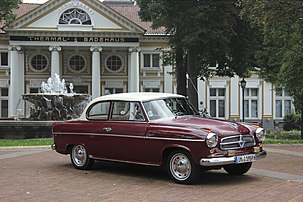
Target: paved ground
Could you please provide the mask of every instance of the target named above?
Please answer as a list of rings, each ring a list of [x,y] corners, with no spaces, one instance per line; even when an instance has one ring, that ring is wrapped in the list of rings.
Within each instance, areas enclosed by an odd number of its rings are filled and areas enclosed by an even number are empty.
[[[216,171],[206,172],[202,174],[198,184],[194,185],[181,185],[173,183],[167,176],[165,172],[159,169],[140,166],[126,165],[122,164],[101,162],[96,163],[93,170],[89,171],[80,171],[73,168],[71,164],[68,156],[61,155],[47,148],[0,148],[0,201],[73,201],[77,200],[88,201],[182,201],[272,201],[276,202],[279,201],[303,201],[303,145],[267,145],[268,155],[266,158],[254,163],[252,168],[245,176],[235,177],[230,176],[223,171]]]

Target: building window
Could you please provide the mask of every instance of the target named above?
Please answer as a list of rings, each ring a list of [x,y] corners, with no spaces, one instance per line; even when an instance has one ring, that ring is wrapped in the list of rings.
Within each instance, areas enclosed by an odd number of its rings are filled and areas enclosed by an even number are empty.
[[[0,66],[3,67],[7,67],[8,65],[8,53],[6,52],[0,52]]]
[[[74,72],[81,72],[85,69],[86,65],[86,62],[84,57],[80,55],[74,55],[69,58],[69,66],[70,70],[72,70]]]
[[[74,9],[69,9],[64,12],[60,17],[59,22],[59,24],[63,24],[80,25],[89,25],[93,24],[91,22],[90,16],[84,11],[80,9],[72,8]]]
[[[258,95],[259,89],[257,88],[246,88],[244,92],[245,97],[244,102],[244,111],[245,117],[250,118],[257,118],[258,116]]]
[[[225,118],[225,111],[226,93],[226,89],[224,88],[210,88],[210,109],[209,107],[210,115],[213,117],[221,118]]]
[[[73,88],[74,86],[73,91],[74,93],[89,94],[88,86],[86,85],[74,85]],[[67,86],[67,90],[69,94],[71,91],[70,92],[70,88],[71,87]]]
[[[105,95],[114,94],[123,93],[123,88],[105,88]]]
[[[41,72],[45,70],[48,66],[48,60],[46,56],[41,54],[36,54],[38,55],[34,55],[31,59],[30,62],[30,66],[34,71]]]
[[[8,88],[0,88],[0,111],[1,117],[8,117]]]
[[[143,55],[144,63],[144,67],[147,68],[151,68],[149,67],[156,68],[160,68],[160,54],[145,54]]]
[[[115,55],[111,55],[113,56],[109,56],[106,60],[106,66],[109,70],[114,71],[118,71],[122,69],[122,60],[119,56]]]
[[[144,88],[143,91],[146,92],[160,92],[160,88]]]
[[[41,93],[41,87],[30,87],[29,89],[30,93]]]
[[[286,89],[278,88],[280,89],[276,89],[276,94],[275,107],[276,111],[275,112],[276,118],[282,118],[286,115],[291,111],[292,102],[292,98],[288,91],[284,90]]]

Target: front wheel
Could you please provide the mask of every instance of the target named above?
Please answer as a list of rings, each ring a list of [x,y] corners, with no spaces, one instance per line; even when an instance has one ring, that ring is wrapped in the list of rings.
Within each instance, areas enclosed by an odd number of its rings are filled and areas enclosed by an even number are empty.
[[[90,169],[92,166],[94,162],[94,160],[89,157],[88,154],[87,149],[82,145],[75,145],[72,149],[70,157],[73,165],[76,169],[85,170]]]
[[[251,163],[235,164],[231,165],[227,165],[223,167],[225,171],[232,175],[242,175],[249,171],[249,170],[251,167],[252,163],[250,162]]]
[[[191,158],[190,154],[185,151],[179,150],[171,153],[168,157],[167,166],[167,170],[169,175],[175,182],[183,184],[188,184],[193,183],[198,179],[199,175],[198,168],[194,163]]]

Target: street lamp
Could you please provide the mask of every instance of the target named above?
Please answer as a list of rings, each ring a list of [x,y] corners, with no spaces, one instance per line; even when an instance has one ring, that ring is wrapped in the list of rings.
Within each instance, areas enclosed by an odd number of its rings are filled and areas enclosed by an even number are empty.
[[[242,89],[242,119],[243,123],[245,120],[244,115],[245,117],[244,108],[244,93],[246,86],[246,80],[245,82],[244,78],[240,81],[240,85]]]

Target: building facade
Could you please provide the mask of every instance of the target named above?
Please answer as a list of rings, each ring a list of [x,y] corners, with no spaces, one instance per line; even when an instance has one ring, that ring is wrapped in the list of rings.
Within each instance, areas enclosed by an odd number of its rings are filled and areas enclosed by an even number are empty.
[[[245,122],[250,122],[258,124],[267,129],[275,130],[279,130],[282,128],[285,115],[294,109],[293,103],[293,99],[285,89],[277,88],[273,85],[260,78],[255,73],[249,78],[245,78],[246,84],[244,92],[240,85],[242,79],[237,76],[232,78],[222,77],[216,77],[206,81],[198,80],[199,101],[204,104],[200,108],[205,108],[209,115],[221,119],[226,119],[232,121],[242,121],[244,116]]]
[[[138,15],[139,7],[130,0],[111,0],[106,1],[90,0],[50,0],[43,4],[21,4],[16,12],[17,20],[9,27],[5,27],[0,33],[0,117],[14,117],[19,116],[17,106],[22,94],[39,92],[41,83],[56,74],[65,79],[66,83],[73,83],[75,92],[91,94],[93,98],[110,93],[135,92],[159,92],[176,93],[175,79],[172,73],[173,67],[163,65],[161,58],[164,49],[170,49],[169,37],[163,28],[155,30],[151,28],[151,23],[142,22]],[[266,127],[273,128],[281,122],[284,116],[292,107],[291,97],[282,89],[275,89],[272,85],[257,77],[257,75],[247,79],[247,86],[245,90],[244,108],[245,120],[262,123]],[[239,84],[240,78],[215,78],[204,82],[199,80],[198,84],[199,98],[203,103],[200,108],[206,108],[210,115],[214,117],[231,120],[242,120],[242,93]]]

